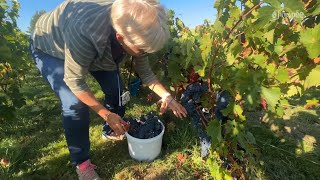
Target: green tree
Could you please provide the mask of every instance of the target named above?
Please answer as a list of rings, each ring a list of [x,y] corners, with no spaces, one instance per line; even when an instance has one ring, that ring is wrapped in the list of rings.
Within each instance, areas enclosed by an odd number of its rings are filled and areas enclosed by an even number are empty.
[[[46,11],[44,10],[39,10],[41,11],[36,11],[32,18],[30,22],[30,26],[28,27],[28,31],[26,32],[30,33],[34,31],[35,27],[35,25],[37,21],[40,17],[42,15],[46,13]]]

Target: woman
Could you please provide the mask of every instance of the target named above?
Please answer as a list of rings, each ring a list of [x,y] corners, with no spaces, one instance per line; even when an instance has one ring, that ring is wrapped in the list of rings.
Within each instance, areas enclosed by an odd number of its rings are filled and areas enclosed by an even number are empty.
[[[95,111],[106,123],[104,127],[104,134],[109,138],[116,136],[123,135],[125,131],[124,122],[121,117],[125,114],[125,106],[121,103],[122,85],[119,75],[119,62],[127,55],[133,56],[135,70],[146,85],[162,98],[161,113],[165,112],[167,108],[171,109],[176,116],[181,118],[186,116],[186,110],[177,102],[157,79],[151,70],[149,64],[147,54],[155,52],[161,49],[169,38],[166,15],[163,7],[155,0],[66,0],[54,10],[41,16],[37,22],[32,36],[31,49],[37,67],[61,101],[65,135],[70,153],[72,164],[76,166],[76,170],[80,179],[99,179],[89,159],[88,153],[90,148],[89,133],[89,108]],[[104,105],[100,103],[94,96],[85,82],[86,77],[89,73],[98,81],[105,95]],[[107,131],[109,127],[114,131]]]

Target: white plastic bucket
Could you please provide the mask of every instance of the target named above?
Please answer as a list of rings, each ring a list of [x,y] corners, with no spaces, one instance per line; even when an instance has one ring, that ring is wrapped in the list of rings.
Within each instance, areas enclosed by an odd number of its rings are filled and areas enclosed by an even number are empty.
[[[162,126],[162,131],[158,136],[148,139],[142,139],[136,138],[132,136],[128,133],[127,132],[125,133],[127,138],[129,153],[132,158],[139,161],[153,161],[160,153],[161,152],[162,140],[165,128],[162,122],[159,120]]]

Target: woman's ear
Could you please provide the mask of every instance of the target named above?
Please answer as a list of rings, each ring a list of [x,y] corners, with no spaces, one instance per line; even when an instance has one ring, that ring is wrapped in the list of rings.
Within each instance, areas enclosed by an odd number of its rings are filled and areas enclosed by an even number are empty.
[[[116,34],[116,38],[119,43],[122,44],[123,44],[124,38],[122,35],[117,32]]]

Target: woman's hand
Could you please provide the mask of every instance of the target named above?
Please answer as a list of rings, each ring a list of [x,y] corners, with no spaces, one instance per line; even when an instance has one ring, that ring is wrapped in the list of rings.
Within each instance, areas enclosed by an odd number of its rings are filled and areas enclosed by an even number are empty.
[[[176,116],[180,118],[187,117],[187,112],[185,108],[179,103],[170,95],[171,96],[169,96],[162,100],[162,103],[160,109],[160,114],[162,114],[166,112],[168,108],[172,110],[175,115]]]
[[[111,113],[107,114],[104,118],[105,122],[106,121],[116,134],[117,135],[121,135],[125,133],[127,130],[128,132],[128,124],[118,115],[114,113]]]

